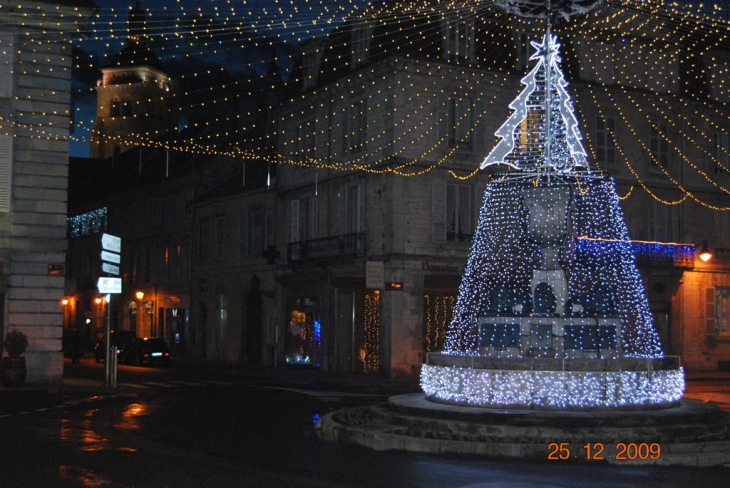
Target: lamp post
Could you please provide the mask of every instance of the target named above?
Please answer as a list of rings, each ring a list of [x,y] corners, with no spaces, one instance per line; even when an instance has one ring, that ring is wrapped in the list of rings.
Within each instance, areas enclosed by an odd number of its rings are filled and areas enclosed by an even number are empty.
[[[700,259],[704,262],[707,262],[712,259],[713,255],[711,251],[709,250],[707,245],[707,241],[704,241],[701,249],[699,255]]]

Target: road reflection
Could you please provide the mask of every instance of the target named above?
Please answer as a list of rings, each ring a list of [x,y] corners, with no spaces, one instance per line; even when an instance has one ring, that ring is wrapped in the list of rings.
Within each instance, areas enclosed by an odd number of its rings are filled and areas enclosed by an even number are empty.
[[[140,403],[134,403],[127,406],[121,413],[121,420],[113,425],[117,428],[129,431],[136,431],[141,430],[142,426],[139,419],[150,414],[151,410],[148,404]]]
[[[92,416],[93,411],[88,411],[82,420],[74,420],[67,418],[61,419],[60,439],[63,443],[67,443],[76,446],[85,451],[98,451],[104,449],[107,445],[108,441],[91,429]]]
[[[72,482],[84,487],[94,488],[103,486],[107,488],[121,486],[112,482],[93,470],[83,468],[76,466],[69,466],[63,465],[59,467],[59,478]]]

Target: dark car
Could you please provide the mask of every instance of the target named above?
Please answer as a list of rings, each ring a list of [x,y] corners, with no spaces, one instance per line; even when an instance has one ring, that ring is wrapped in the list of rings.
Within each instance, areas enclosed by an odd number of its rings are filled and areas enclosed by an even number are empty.
[[[130,362],[135,356],[137,343],[140,341],[134,331],[117,330],[111,332],[111,345],[117,347],[117,363],[122,364]],[[101,340],[96,345],[94,351],[96,362],[99,362],[105,359],[106,336],[102,336]]]
[[[168,365],[170,361],[170,354],[169,349],[165,341],[161,338],[143,338],[135,346],[135,360],[137,364],[147,363],[154,364]]]

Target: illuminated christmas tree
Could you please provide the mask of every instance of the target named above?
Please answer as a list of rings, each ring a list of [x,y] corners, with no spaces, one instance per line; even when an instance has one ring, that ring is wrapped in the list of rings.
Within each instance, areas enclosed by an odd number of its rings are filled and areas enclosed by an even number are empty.
[[[431,356],[422,370],[421,382],[428,399],[471,405],[577,407],[638,405],[677,402],[684,389],[684,376],[678,364],[665,365],[659,337],[653,326],[652,317],[612,178],[606,172],[589,169],[581,142],[582,138],[559,63],[557,38],[548,32],[540,43],[534,42],[536,66],[521,80],[525,86],[510,107],[514,112],[496,133],[502,139],[480,166],[506,165],[508,172],[497,173],[487,189],[442,356]]]

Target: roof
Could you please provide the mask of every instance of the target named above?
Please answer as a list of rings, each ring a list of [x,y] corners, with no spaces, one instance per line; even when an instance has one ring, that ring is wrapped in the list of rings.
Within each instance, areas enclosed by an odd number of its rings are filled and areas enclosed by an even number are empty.
[[[130,43],[115,56],[112,61],[110,67],[139,66],[145,65],[162,71],[160,59],[143,41],[139,43]]]

